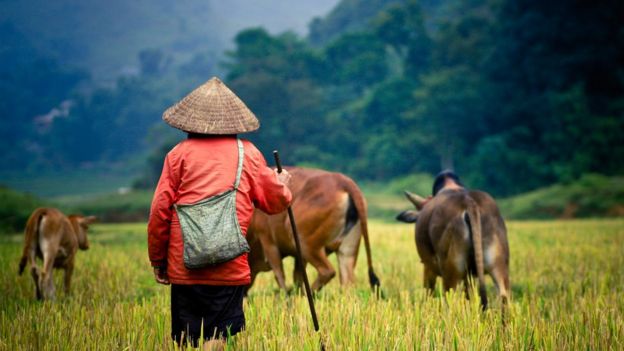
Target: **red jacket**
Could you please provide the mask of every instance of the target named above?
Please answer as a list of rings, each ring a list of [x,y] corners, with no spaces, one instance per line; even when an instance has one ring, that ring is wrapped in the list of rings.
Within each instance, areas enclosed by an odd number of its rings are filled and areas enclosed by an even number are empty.
[[[184,140],[174,147],[166,156],[161,176],[153,197],[148,225],[148,243],[149,257],[153,266],[166,266],[169,280],[174,284],[243,285],[250,284],[250,270],[246,254],[224,263],[200,269],[187,270],[183,262],[183,244],[178,217],[173,207],[174,203],[191,204],[233,188],[237,169],[238,149],[235,136],[210,136]],[[262,155],[251,142],[243,140],[245,154],[239,190],[236,197],[237,216],[244,236],[246,235],[254,210],[254,206],[269,214],[277,213],[285,210],[292,200],[292,195],[288,188],[278,181],[276,174],[268,167]]]

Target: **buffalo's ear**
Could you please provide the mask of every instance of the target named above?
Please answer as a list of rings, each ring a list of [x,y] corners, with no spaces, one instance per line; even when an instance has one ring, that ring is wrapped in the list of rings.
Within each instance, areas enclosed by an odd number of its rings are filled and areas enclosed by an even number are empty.
[[[417,222],[418,218],[419,212],[414,210],[405,210],[395,217],[399,221],[409,223],[413,223]]]

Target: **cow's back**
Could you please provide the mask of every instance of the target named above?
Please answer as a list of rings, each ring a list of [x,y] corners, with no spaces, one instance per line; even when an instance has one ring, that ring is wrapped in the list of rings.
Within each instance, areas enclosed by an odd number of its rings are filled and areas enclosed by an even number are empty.
[[[415,234],[423,240],[427,239],[434,240],[440,235],[451,219],[462,215],[467,206],[466,202],[467,192],[463,190],[459,191],[455,190],[447,190],[439,193],[427,203],[420,213],[416,227],[417,233]]]
[[[489,246],[494,240],[498,240],[506,256],[509,252],[504,221],[494,199],[487,193],[476,190],[448,190],[442,191],[427,204],[420,213],[416,228],[416,242],[422,261],[435,262],[436,250],[445,249],[440,247],[440,241],[444,232],[450,226],[454,226],[451,230],[461,237],[468,229],[463,216],[471,200],[478,206],[481,220],[483,246]]]
[[[58,210],[53,208],[46,209],[46,214],[42,217],[39,230],[39,243],[42,247],[42,249],[49,248],[49,253],[56,257],[55,266],[62,266],[66,260],[71,259],[76,253],[78,249],[78,241],[71,219]]]
[[[341,216],[335,219],[336,228],[344,224],[344,214],[349,204],[347,187],[346,183],[351,179],[341,174],[317,169],[293,167],[285,167],[292,176],[289,187],[293,195],[291,206],[295,217],[298,230],[306,240],[315,240],[307,235],[311,232],[322,222],[333,216]],[[248,241],[256,242],[256,236],[266,234],[271,235],[271,244],[277,246],[283,255],[294,255],[295,249],[290,227],[286,212],[269,216],[256,210],[248,232]],[[323,238],[318,238],[320,245],[324,245]]]

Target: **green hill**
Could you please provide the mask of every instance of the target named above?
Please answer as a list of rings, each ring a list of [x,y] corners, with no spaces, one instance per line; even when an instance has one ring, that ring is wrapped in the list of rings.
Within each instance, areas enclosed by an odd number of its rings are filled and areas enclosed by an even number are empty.
[[[591,174],[582,177],[578,180],[567,184],[558,184],[536,190],[510,198],[499,201],[500,209],[506,217],[514,219],[541,219],[564,218],[610,217],[624,216],[624,177],[606,177],[601,175]]]
[[[499,199],[498,203],[505,218],[509,220],[528,219],[564,219],[579,218],[624,217],[624,177],[606,177],[601,175],[591,174],[582,177],[578,180],[567,184],[557,184],[506,199]],[[98,216],[101,222],[121,222],[146,221],[153,193],[149,191],[118,191],[104,194],[74,195],[44,199],[37,198],[31,195],[0,186],[0,233],[9,233],[22,230],[27,218],[37,206],[55,206],[68,213],[79,213]],[[368,203],[370,217],[390,222],[394,222],[394,217],[402,211],[411,208],[411,204],[402,196],[403,190],[409,190],[422,195],[429,194],[432,177],[423,173],[398,179],[388,183],[361,183]]]
[[[624,217],[624,177],[619,176],[611,177],[595,174],[588,174],[573,182],[556,184],[511,197],[496,200],[504,217],[511,220],[538,219],[562,219],[604,217]],[[363,186],[369,205],[369,216],[377,218],[392,221],[397,214],[413,207],[401,194],[402,190],[408,190],[423,196],[430,194],[431,178],[427,179],[426,175],[418,175],[396,180],[386,184],[367,184]]]

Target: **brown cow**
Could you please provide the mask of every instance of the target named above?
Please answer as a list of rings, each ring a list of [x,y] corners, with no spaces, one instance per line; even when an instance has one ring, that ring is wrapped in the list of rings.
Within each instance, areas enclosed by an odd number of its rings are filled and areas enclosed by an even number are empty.
[[[87,250],[89,245],[86,233],[88,226],[97,219],[93,216],[86,217],[75,215],[66,216],[58,210],[53,208],[38,208],[32,213],[27,222],[25,232],[25,240],[23,254],[19,266],[19,275],[23,272],[28,261],[31,266],[31,273],[35,283],[37,299],[55,299],[55,290],[53,280],[53,268],[61,268],[65,270],[64,281],[65,293],[69,293],[74,263],[75,255],[78,249]],[[43,265],[41,270],[36,264],[36,257],[43,258]]]
[[[505,307],[510,291],[508,271],[509,253],[505,223],[493,198],[484,192],[465,189],[455,174],[447,170],[437,176],[434,185],[433,198],[425,199],[413,194],[406,192],[407,197],[419,211],[405,211],[397,216],[398,220],[411,223],[416,222],[416,244],[418,253],[424,265],[424,286],[433,292],[437,277],[441,275],[445,291],[456,287],[459,282],[463,280],[468,294],[468,274],[477,275],[482,308],[486,308],[487,302],[485,287],[484,273],[488,273],[492,278]]]
[[[304,264],[309,262],[316,268],[318,275],[311,288],[318,291],[335,276],[336,272],[326,255],[336,251],[339,265],[340,282],[344,285],[355,283],[354,269],[356,264],[361,235],[364,237],[369,273],[369,281],[373,289],[379,286],[379,281],[373,270],[367,223],[366,203],[362,193],[353,180],[340,173],[332,173],[318,169],[288,168],[292,176],[290,187],[293,194],[292,208],[300,237]],[[286,290],[285,278],[281,258],[288,256],[296,256],[296,250],[289,219],[286,212],[270,216],[256,210],[246,237],[252,247],[249,256],[252,278],[252,285],[258,272],[273,270],[277,282],[280,288]],[[297,285],[303,281],[295,267],[294,278]]]

